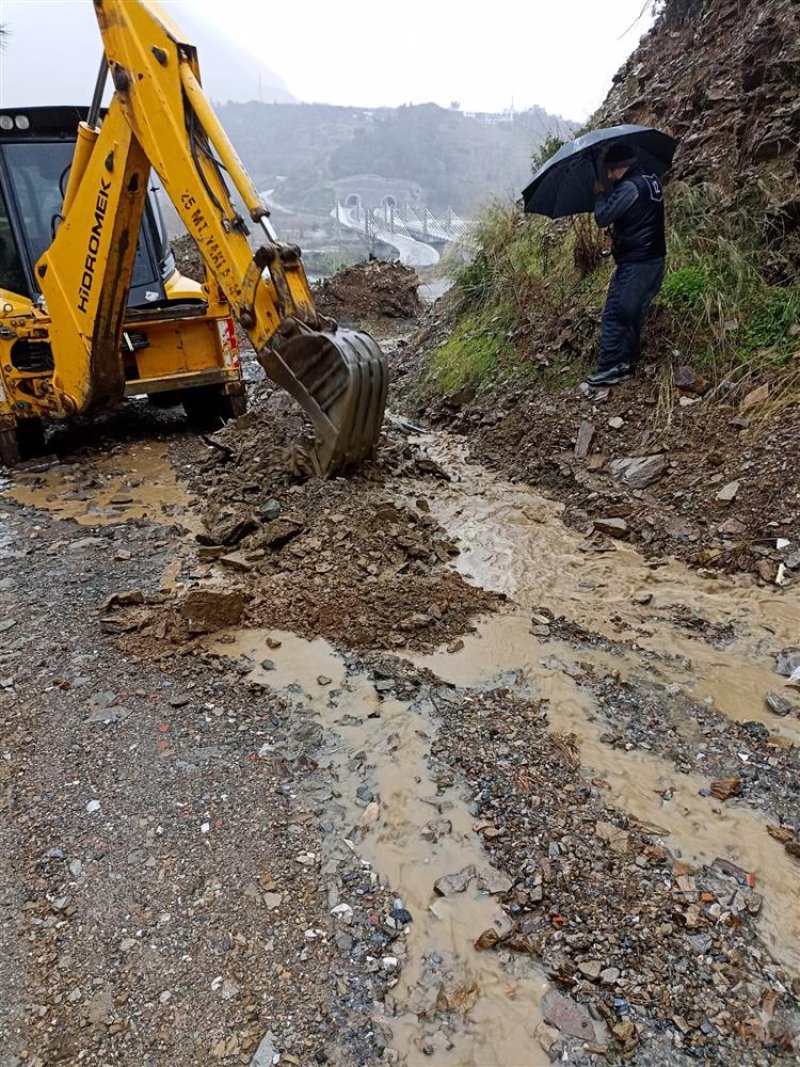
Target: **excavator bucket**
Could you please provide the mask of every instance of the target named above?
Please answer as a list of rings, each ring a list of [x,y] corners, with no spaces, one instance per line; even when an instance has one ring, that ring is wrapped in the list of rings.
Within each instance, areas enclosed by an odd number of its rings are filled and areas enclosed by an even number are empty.
[[[274,348],[265,348],[257,356],[270,378],[294,397],[311,420],[315,433],[314,440],[306,451],[306,465],[319,476],[329,476],[371,455],[377,443],[383,421],[388,385],[388,371],[383,353],[375,340],[368,333],[338,329],[334,332],[309,331],[298,334]]]

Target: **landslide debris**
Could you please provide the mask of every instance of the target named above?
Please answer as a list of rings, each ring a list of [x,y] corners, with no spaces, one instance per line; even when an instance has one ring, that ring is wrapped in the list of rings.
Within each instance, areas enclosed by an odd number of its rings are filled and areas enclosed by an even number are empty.
[[[624,123],[654,125],[681,139],[672,174],[675,179],[715,183],[726,190],[730,204],[750,196],[767,201],[761,204],[763,235],[775,254],[774,270],[790,284],[800,262],[800,196],[797,178],[797,146],[800,139],[800,8],[791,0],[668,0],[658,21],[614,78],[612,90],[595,120],[597,125]]]
[[[184,642],[194,636],[236,624],[283,629],[311,638],[321,636],[340,648],[433,648],[471,629],[476,615],[492,610],[499,598],[469,584],[448,565],[458,551],[429,512],[423,496],[412,507],[397,503],[396,481],[432,482],[446,475],[400,433],[389,429],[376,460],[342,478],[301,480],[293,475],[287,461],[287,446],[302,430],[302,422],[277,392],[268,398],[266,409],[246,415],[214,436],[212,449],[186,439],[184,463],[190,486],[205,503],[191,587],[178,597],[158,595],[146,605],[114,605],[103,622],[108,632],[125,632],[125,640]]]
[[[541,962],[556,988],[545,996],[545,1013],[556,1032],[548,1035],[551,1050],[576,1054],[569,1037],[588,1038],[593,1019],[605,1021],[607,1031],[595,1051],[644,1063],[680,1063],[680,1051],[711,1065],[781,1063],[792,1054],[799,1020],[795,999],[800,987],[780,966],[765,959],[756,934],[755,922],[762,900],[747,873],[721,860],[708,865],[690,864],[671,854],[653,831],[610,803],[608,784],[580,765],[576,740],[549,732],[546,707],[504,688],[469,692],[437,683],[437,679],[390,657],[366,657],[377,677],[392,677],[403,700],[429,694],[441,719],[430,765],[443,792],[463,782],[492,864],[513,883],[501,898],[509,920],[505,930],[475,931],[476,948],[529,955]]]
[[[347,317],[366,323],[378,319],[413,319],[419,314],[420,304],[418,292],[419,278],[413,269],[396,262],[371,261],[344,268],[331,277],[322,281],[314,293],[315,301],[320,312],[334,318]]]

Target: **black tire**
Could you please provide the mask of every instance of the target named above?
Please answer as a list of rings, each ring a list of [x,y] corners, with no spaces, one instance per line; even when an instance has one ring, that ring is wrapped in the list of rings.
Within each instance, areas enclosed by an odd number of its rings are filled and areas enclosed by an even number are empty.
[[[24,461],[41,455],[45,449],[45,432],[43,420],[39,418],[21,419],[14,429],[0,431],[0,459],[6,467],[13,467]]]
[[[245,394],[233,395],[225,394],[221,386],[205,386],[183,392],[182,402],[189,422],[196,429],[206,431],[218,429],[226,422],[245,413],[247,402]]]

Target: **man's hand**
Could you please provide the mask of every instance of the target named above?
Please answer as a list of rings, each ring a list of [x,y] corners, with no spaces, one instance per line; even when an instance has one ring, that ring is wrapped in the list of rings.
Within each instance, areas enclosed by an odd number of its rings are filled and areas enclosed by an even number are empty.
[[[602,195],[605,191],[605,187],[603,182],[598,179],[594,183],[593,192],[596,197]]]

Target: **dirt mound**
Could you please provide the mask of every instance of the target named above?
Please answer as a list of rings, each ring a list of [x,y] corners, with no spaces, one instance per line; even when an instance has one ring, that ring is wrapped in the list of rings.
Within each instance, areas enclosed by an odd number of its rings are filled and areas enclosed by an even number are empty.
[[[368,262],[345,268],[330,278],[323,281],[315,293],[316,305],[321,312],[334,318],[346,316],[361,320],[386,318],[393,319],[414,319],[419,312],[420,305],[418,294],[419,279],[414,270],[398,263],[382,262]]]
[[[307,637],[323,636],[339,648],[432,649],[471,629],[473,616],[491,610],[498,598],[468,584],[448,566],[458,551],[429,513],[423,487],[446,475],[399,433],[388,433],[376,460],[343,479],[301,481],[291,473],[287,445],[302,434],[303,424],[284,396],[275,392],[265,400],[266,409],[246,416],[214,436],[211,450],[188,438],[176,445],[193,490],[205,501],[204,530],[197,535],[198,577],[212,581],[193,586],[187,597],[141,605],[115,606],[105,628],[110,632],[140,632],[147,641],[168,639],[180,643],[229,623],[229,604],[217,593],[209,597],[208,588],[235,593],[233,610],[245,626],[286,629]]]

